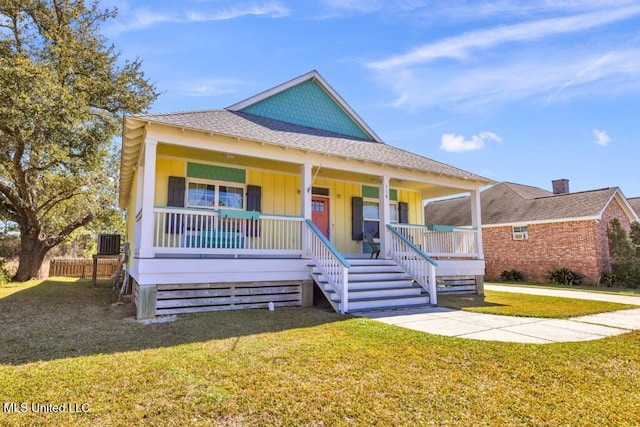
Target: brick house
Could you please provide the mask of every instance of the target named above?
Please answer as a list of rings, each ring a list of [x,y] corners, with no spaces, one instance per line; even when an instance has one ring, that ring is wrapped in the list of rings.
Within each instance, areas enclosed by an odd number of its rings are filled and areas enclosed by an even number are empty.
[[[631,223],[639,220],[638,213],[617,187],[570,193],[568,180],[553,180],[553,192],[530,186],[506,182],[501,183],[481,192],[481,210],[484,254],[486,265],[485,279],[496,280],[504,270],[513,269],[520,270],[528,281],[543,282],[548,272],[553,269],[565,267],[585,275],[585,283],[598,283],[601,275],[611,271],[607,232],[609,222],[617,217],[628,234]],[[427,224],[440,224],[454,226],[465,226],[470,224],[470,213],[468,197],[429,202],[425,207],[425,220]],[[640,206],[640,198],[636,198],[633,203]]]

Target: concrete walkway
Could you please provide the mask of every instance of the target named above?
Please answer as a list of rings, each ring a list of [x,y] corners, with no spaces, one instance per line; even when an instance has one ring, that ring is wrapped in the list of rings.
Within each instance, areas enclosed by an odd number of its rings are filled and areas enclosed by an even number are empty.
[[[640,329],[640,308],[578,317],[569,319],[549,319],[506,316],[468,312],[442,307],[432,307],[410,310],[370,312],[361,315],[385,323],[434,334],[481,340],[541,344],[563,342],[588,341],[621,334]],[[634,297],[567,290],[553,290],[495,285],[485,285],[485,289],[507,292],[518,292],[522,293],[604,301],[621,302],[640,306],[640,297]]]
[[[569,298],[619,303],[636,305],[640,306],[640,296],[630,296],[583,291],[578,289],[551,289],[539,288],[528,286],[506,285],[485,283],[484,287],[486,290],[527,294]]]

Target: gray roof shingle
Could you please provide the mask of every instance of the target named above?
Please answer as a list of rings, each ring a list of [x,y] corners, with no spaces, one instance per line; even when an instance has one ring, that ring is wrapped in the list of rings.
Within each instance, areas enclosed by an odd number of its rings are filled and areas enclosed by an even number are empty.
[[[627,198],[627,200],[638,216],[640,216],[640,197],[636,197],[632,198]]]
[[[135,119],[206,132],[210,132],[314,152],[325,153],[340,157],[372,162],[400,167],[482,183],[493,183],[491,180],[461,169],[382,143],[373,142],[258,116],[242,112],[220,109],[203,111],[157,114],[141,114],[128,117]]]
[[[618,189],[616,187],[556,195],[542,189],[508,182],[503,182],[481,192],[481,202],[482,224],[503,224],[594,217],[602,212]],[[427,203],[425,207],[425,219],[427,223],[460,226],[471,225],[471,207],[469,197],[463,197]]]

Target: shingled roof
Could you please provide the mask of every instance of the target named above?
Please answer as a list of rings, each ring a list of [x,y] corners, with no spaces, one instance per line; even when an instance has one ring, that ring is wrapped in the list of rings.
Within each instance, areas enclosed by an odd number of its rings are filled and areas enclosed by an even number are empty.
[[[624,197],[618,187],[613,187],[587,191],[554,195],[552,193],[539,188],[508,182],[503,182],[481,192],[481,203],[482,225],[489,225],[523,223],[544,222],[556,220],[597,219],[617,193],[624,201]],[[425,218],[427,223],[460,226],[466,226],[471,224],[471,206],[469,197],[463,197],[427,203],[425,207]]]
[[[339,134],[254,115],[242,112],[218,109],[213,110],[177,113],[157,114],[141,114],[129,117],[140,121],[157,123],[187,129],[224,135],[313,152],[324,153],[345,158],[373,162],[425,172],[484,183],[491,183],[491,180],[463,170],[386,144],[359,139]]]
[[[287,161],[287,149],[299,150],[307,154],[312,153],[336,157],[349,161],[356,170],[360,164],[372,163],[377,165],[403,169],[423,180],[425,176],[445,177],[461,181],[462,187],[477,187],[494,183],[494,181],[472,173],[384,143],[375,133],[325,80],[314,70],[224,109],[156,114],[140,114],[128,116],[124,119],[120,174],[120,203],[123,207],[127,202],[132,184],[134,169],[139,158],[148,125],[157,124],[202,133],[208,140],[213,134],[284,148],[281,160]]]
[[[627,200],[638,216],[640,216],[640,197],[637,197],[633,198],[627,198]]]

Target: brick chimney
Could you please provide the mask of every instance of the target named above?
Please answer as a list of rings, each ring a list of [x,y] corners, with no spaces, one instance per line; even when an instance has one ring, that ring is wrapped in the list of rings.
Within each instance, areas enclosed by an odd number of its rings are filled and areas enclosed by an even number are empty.
[[[555,195],[566,194],[570,192],[569,187],[569,180],[567,179],[560,179],[556,180],[553,180],[552,183],[553,194]]]

